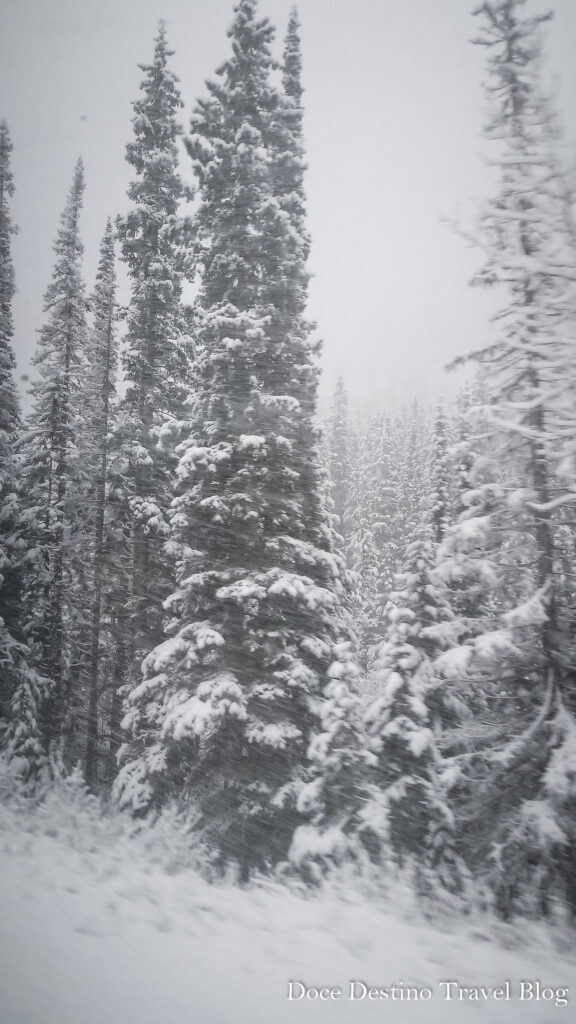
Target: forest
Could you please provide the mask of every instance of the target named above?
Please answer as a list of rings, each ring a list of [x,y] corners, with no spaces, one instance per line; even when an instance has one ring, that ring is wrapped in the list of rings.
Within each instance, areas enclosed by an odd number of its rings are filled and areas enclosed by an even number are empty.
[[[48,806],[56,787],[80,787],[90,809],[105,821],[122,814],[144,838],[166,820],[191,850],[201,879],[213,885],[230,878],[239,890],[262,879],[313,890],[344,876],[353,889],[402,879],[427,917],[443,906],[464,915],[477,906],[505,923],[516,917],[573,924],[576,908],[576,189],[564,160],[557,114],[541,74],[547,15],[529,15],[524,0],[484,0],[474,12],[474,43],[485,55],[486,124],[477,127],[495,175],[474,229],[479,266],[472,285],[493,290],[498,309],[483,346],[459,358],[467,383],[432,407],[415,399],[394,407],[358,407],[340,378],[324,423],[318,413],[320,343],[307,311],[311,238],[307,226],[300,21],[294,9],[277,54],[273,24],[259,14],[257,0],[237,0],[221,63],[186,124],[167,31],[161,22],[136,100],[126,156],[131,172],[128,213],[104,224],[96,280],[85,282],[83,229],[84,169],[78,160],[57,230],[25,415],[22,411],[15,363],[12,142],[6,121],[0,127],[0,741],[3,771],[23,808]],[[121,302],[120,274],[130,283],[127,303]]]

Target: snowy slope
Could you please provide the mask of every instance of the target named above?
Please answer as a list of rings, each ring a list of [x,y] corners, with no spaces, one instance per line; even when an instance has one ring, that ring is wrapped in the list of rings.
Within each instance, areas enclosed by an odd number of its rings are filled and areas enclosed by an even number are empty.
[[[3,806],[0,810],[0,1024],[271,1024],[302,1022],[420,1021],[432,1024],[463,1022],[543,1024],[572,1019],[573,1007],[535,1000],[518,1002],[518,982],[539,979],[548,986],[576,988],[576,971],[567,953],[559,952],[544,930],[535,930],[522,943],[512,930],[500,930],[513,949],[497,945],[488,926],[461,925],[450,932],[434,930],[406,912],[404,917],[373,901],[333,894],[305,899],[275,885],[242,891],[228,885],[209,886],[190,869],[173,874],[154,860],[138,838],[96,819],[88,813],[73,812],[63,824],[52,820],[46,810],[24,815]],[[348,982],[355,979],[380,988],[402,983],[433,989],[430,1001],[348,1001]],[[510,979],[512,995],[510,1002],[446,1002],[437,986],[441,980],[458,979],[462,985],[493,986]],[[315,986],[341,986],[344,998],[326,1003],[286,1000],[289,978]]]

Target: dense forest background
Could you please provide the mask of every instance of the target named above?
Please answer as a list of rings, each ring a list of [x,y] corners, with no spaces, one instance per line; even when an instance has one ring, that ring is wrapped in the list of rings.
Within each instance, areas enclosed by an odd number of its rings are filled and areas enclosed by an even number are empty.
[[[572,916],[576,909],[576,712],[574,628],[576,613],[576,235],[573,182],[562,160],[554,108],[540,81],[544,16],[527,16],[524,0],[492,0],[476,10],[476,43],[485,49],[488,120],[484,130],[496,183],[475,226],[480,265],[474,284],[494,289],[499,309],[484,346],[462,358],[469,380],[456,399],[390,408],[352,409],[340,379],[326,424],[317,419],[318,341],[307,316],[308,256],[299,21],[292,13],[280,60],[272,54],[274,31],[253,0],[238,0],[229,34],[229,55],[196,105],[186,133],[181,123],[182,102],[164,26],[160,26],[137,100],[126,156],[132,172],[128,213],[104,225],[96,282],[85,287],[81,232],[84,174],[79,160],[61,218],[26,417],[21,414],[14,373],[11,138],[5,122],[0,129],[0,709],[2,749],[29,800],[44,800],[54,780],[80,770],[90,792],[149,823],[172,808],[183,815],[208,877],[233,869],[240,881],[271,871],[313,883],[351,863],[357,875],[403,871],[425,907],[446,900],[466,907],[479,898],[501,915]],[[130,280],[129,303],[118,303],[117,259]],[[182,138],[194,173],[193,191],[180,174]]]

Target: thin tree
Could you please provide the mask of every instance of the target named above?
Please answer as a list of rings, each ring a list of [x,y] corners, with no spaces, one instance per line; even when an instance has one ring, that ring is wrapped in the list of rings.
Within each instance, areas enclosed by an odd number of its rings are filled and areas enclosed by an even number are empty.
[[[13,348],[13,327],[12,302],[15,290],[15,281],[11,250],[12,237],[16,229],[11,220],[10,202],[14,189],[11,161],[12,145],[7,124],[4,120],[0,124],[0,502],[0,662],[3,667],[0,689],[0,718],[7,719],[13,683],[11,670],[17,645],[13,632],[17,627],[19,585],[13,540],[17,516],[15,446],[21,425],[19,404],[14,377],[16,363]]]
[[[86,732],[85,777],[89,786],[93,786],[97,780],[98,758],[98,724],[99,694],[101,685],[102,639],[104,588],[107,582],[106,571],[109,567],[106,562],[106,524],[109,472],[111,429],[113,424],[111,403],[114,395],[117,364],[117,345],[115,333],[117,315],[114,235],[113,224],[109,219],[101,244],[95,291],[92,300],[93,324],[89,335],[87,385],[84,395],[87,406],[87,419],[84,432],[84,444],[91,467],[92,514],[90,523],[91,587],[90,632],[88,670],[88,699]]]
[[[132,205],[128,215],[118,223],[123,258],[128,268],[132,291],[128,312],[123,367],[126,391],[119,415],[117,435],[127,461],[124,477],[124,492],[131,550],[129,594],[121,598],[130,608],[130,657],[132,673],[138,673],[142,656],[161,639],[163,623],[162,603],[169,591],[170,565],[163,552],[168,530],[165,517],[171,498],[174,463],[169,450],[159,445],[160,433],[183,418],[190,385],[190,346],[187,322],[181,300],[183,283],[189,271],[189,220],[181,215],[181,205],[190,195],[179,174],[178,140],[182,132],[178,117],[182,104],[176,75],[168,68],[171,53],[163,23],[157,33],[152,64],[140,65],[144,74],[140,97],[134,104],[134,137],[127,147],[126,158],[136,174],[128,192]]]
[[[338,528],[346,543],[349,524],[348,514],[349,510],[352,468],[350,462],[351,426],[348,413],[348,401],[344,381],[341,376],[338,380],[333,398],[328,425],[328,439],[329,469],[332,488],[332,496],[335,512],[338,517]]]
[[[84,190],[83,162],[78,161],[54,247],[56,258],[52,280],[46,292],[44,307],[48,319],[41,331],[34,362],[39,373],[31,387],[32,407],[22,442],[23,487],[30,515],[35,516],[36,532],[30,556],[35,565],[28,578],[28,603],[32,620],[32,635],[41,648],[41,669],[52,684],[44,712],[44,734],[47,745],[70,739],[73,728],[73,707],[75,699],[71,668],[82,657],[78,647],[84,609],[82,540],[83,536],[82,495],[85,473],[78,443],[81,419],[80,395],[86,343],[86,300],[81,266],[83,249],[78,228]]]
[[[456,824],[442,781],[441,737],[446,720],[460,711],[460,703],[436,669],[436,656],[448,646],[453,620],[446,588],[434,571],[435,560],[434,529],[430,512],[424,509],[421,522],[414,530],[409,540],[402,572],[398,574],[388,610],[388,635],[379,650],[375,671],[379,677],[379,693],[366,711],[365,722],[369,747],[376,759],[371,813],[382,821],[381,841],[389,846],[399,865],[416,864],[416,888],[421,896],[430,885],[437,884],[451,892],[457,892],[462,887],[464,871],[457,849]]]
[[[18,477],[17,446],[22,425],[14,374],[13,327],[12,302],[15,291],[15,281],[11,250],[11,239],[16,230],[11,218],[10,201],[14,193],[14,184],[10,161],[12,145],[7,124],[4,120],[0,124],[0,731],[0,742],[10,758],[17,765],[25,783],[33,782],[43,764],[44,756],[41,739],[41,708],[46,695],[46,683],[34,666],[34,657],[26,631],[23,598],[26,546],[26,522],[23,516]]]

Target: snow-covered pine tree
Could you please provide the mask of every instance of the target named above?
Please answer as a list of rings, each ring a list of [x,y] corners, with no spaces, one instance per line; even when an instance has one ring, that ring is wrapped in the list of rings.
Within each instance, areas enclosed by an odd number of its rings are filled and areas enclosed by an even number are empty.
[[[394,576],[402,567],[408,538],[420,520],[422,495],[429,489],[430,455],[427,420],[415,401],[411,406],[394,415],[377,412],[370,417],[360,438],[352,477],[349,516],[350,521],[347,557],[356,584],[354,598],[354,617],[359,636],[360,662],[370,675],[374,652],[385,636],[385,610],[393,584]]]
[[[360,665],[364,670],[368,669],[373,651],[383,638],[384,610],[392,579],[392,571],[389,565],[390,552],[388,543],[391,505],[393,497],[390,485],[388,451],[390,421],[378,413],[372,415],[359,436],[357,456],[351,474],[347,521],[348,535],[346,555],[353,582],[352,612],[358,637],[358,654]]]
[[[349,642],[334,646],[334,660],[328,671],[328,683],[324,689],[324,699],[320,706],[320,726],[309,747],[310,766],[298,800],[298,808],[306,820],[296,828],[289,852],[289,864],[300,872],[307,881],[319,881],[333,868],[353,861],[356,867],[369,857],[375,859],[380,851],[380,837],[367,804],[372,756],[367,749],[362,728],[359,699],[350,683],[358,673]]]
[[[20,427],[20,410],[14,377],[15,363],[13,348],[13,329],[12,302],[15,289],[14,272],[11,253],[11,239],[16,229],[11,221],[10,200],[14,191],[14,186],[10,160],[12,147],[8,126],[4,120],[0,124],[0,503],[0,664],[2,668],[0,680],[0,721],[6,720],[13,687],[10,668],[17,645],[14,635],[19,611],[19,583],[13,541],[17,514],[15,456],[15,443]]]
[[[574,477],[565,453],[574,439],[574,302],[575,276],[574,253],[566,227],[566,184],[553,151],[555,132],[551,108],[540,87],[541,24],[550,16],[526,16],[523,0],[496,0],[482,3],[476,12],[483,20],[477,42],[486,47],[490,112],[487,134],[496,151],[492,161],[499,171],[498,188],[486,204],[479,231],[487,259],[476,283],[504,287],[509,299],[496,317],[497,335],[492,343],[468,357],[481,365],[491,402],[485,411],[488,437],[481,471],[454,539],[469,567],[475,560],[481,577],[492,576],[492,599],[485,602],[487,631],[476,630],[468,642],[468,670],[490,679],[494,724],[489,747],[470,762],[476,828],[480,818],[490,822],[490,833],[474,843],[478,855],[491,858],[490,876],[502,912],[507,914],[529,897],[540,911],[553,891],[561,892],[575,909],[574,818],[576,787],[573,766],[576,743],[574,672],[568,657],[559,605],[558,507],[575,502]]]
[[[274,118],[271,124],[272,172],[274,194],[294,230],[290,238],[284,240],[286,270],[288,277],[281,301],[287,313],[295,315],[308,350],[311,344],[310,331],[312,326],[305,317],[307,287],[309,276],[306,265],[310,249],[310,240],[306,225],[306,201],[304,185],[304,176],[306,167],[303,131],[302,80],[302,60],[300,38],[300,25],[296,8],[292,8],[286,35],[281,71],[282,77],[282,89],[277,93]]]
[[[414,860],[417,866],[417,884],[421,895],[435,880],[449,891],[458,891],[463,881],[463,870],[456,849],[455,822],[441,782],[441,756],[439,750],[443,717],[459,712],[459,703],[435,668],[435,657],[448,644],[453,619],[446,589],[434,573],[435,549],[430,515],[426,512],[409,540],[402,572],[398,574],[388,610],[388,636],[379,649],[375,670],[379,678],[378,695],[366,711],[365,724],[369,747],[376,759],[373,794],[365,813],[366,820],[382,821],[382,841],[389,845],[397,862],[401,865]]]
[[[472,488],[471,475],[484,442],[481,436],[482,422],[477,411],[487,402],[488,396],[478,374],[474,379],[466,383],[457,396],[450,431],[452,441],[449,452],[452,474],[452,525],[467,508],[467,500],[465,496]]]
[[[195,111],[188,145],[200,183],[198,226],[203,275],[199,306],[198,384],[190,436],[180,447],[177,496],[173,504],[171,545],[178,557],[178,586],[167,603],[172,613],[171,636],[145,659],[145,681],[131,693],[125,724],[128,734],[116,789],[120,803],[142,810],[173,800],[194,805],[200,813],[199,831],[220,862],[237,862],[243,879],[254,869],[286,858],[295,826],[306,817],[298,802],[311,740],[322,730],[323,691],[338,674],[342,689],[347,686],[349,625],[342,604],[341,560],[333,552],[322,498],[314,416],[317,372],[303,317],[307,274],[297,264],[294,241],[297,220],[286,216],[284,192],[277,196],[279,94],[270,84],[272,26],[257,16],[256,0],[239,0],[230,34],[233,51]]]
[[[422,408],[417,398],[410,405],[403,408],[393,420],[392,429],[390,464],[390,481],[394,496],[389,529],[389,543],[392,547],[391,555],[395,554],[394,571],[402,571],[408,539],[421,521],[422,507],[422,496],[430,492],[431,441],[432,427],[427,410]]]
[[[434,426],[432,460],[432,473],[431,520],[434,532],[434,541],[437,546],[441,543],[445,535],[447,527],[451,524],[452,517],[454,484],[450,440],[450,426],[444,402],[440,400],[437,404]]]
[[[15,359],[13,349],[13,326],[12,305],[15,289],[14,271],[11,253],[11,239],[16,230],[12,222],[10,211],[10,201],[14,193],[14,185],[11,167],[12,144],[7,123],[3,120],[0,124],[0,400],[0,468],[3,488],[5,475],[11,476],[13,472],[14,441],[20,426],[20,410],[14,377],[15,367]]]
[[[184,417],[184,404],[190,389],[191,344],[182,296],[183,283],[190,272],[190,221],[180,210],[190,194],[179,173],[178,139],[183,132],[178,118],[182,104],[177,77],[168,67],[170,55],[165,28],[161,23],[155,42],[153,62],[139,66],[144,73],[140,97],[134,104],[134,140],[127,145],[126,158],[136,175],[127,192],[133,206],[118,225],[123,258],[128,268],[132,290],[128,312],[123,367],[126,391],[120,412],[117,434],[126,459],[124,490],[131,555],[129,593],[118,598],[130,606],[130,656],[133,675],[138,675],[141,657],[162,638],[162,604],[170,589],[170,564],[163,551],[168,532],[165,516],[171,499],[175,464],[170,448],[159,447],[160,433]]]
[[[278,98],[277,120],[276,129],[278,133],[274,174],[274,186],[276,194],[289,214],[291,222],[296,229],[293,243],[297,257],[294,261],[293,269],[299,275],[302,285],[307,283],[306,261],[309,254],[310,242],[306,227],[306,208],[304,182],[304,175],[306,167],[303,131],[303,111],[302,60],[300,34],[300,25],[297,9],[293,7],[290,14],[284,46],[282,68],[282,89]],[[306,308],[300,302],[298,312],[302,317]]]
[[[22,600],[25,547],[25,530],[18,487],[18,468],[16,458],[16,448],[21,428],[20,409],[14,376],[13,327],[12,304],[15,288],[14,272],[11,253],[11,238],[16,229],[11,221],[10,200],[15,190],[10,160],[12,145],[7,124],[3,120],[0,124],[0,731],[0,742],[10,757],[16,761],[25,780],[30,781],[42,764],[43,754],[40,739],[40,709],[46,693],[45,682],[34,668],[34,659],[26,637]]]
[[[303,515],[308,523],[308,537],[314,543],[326,543],[327,514],[326,501],[326,477],[317,452],[321,442],[320,432],[316,425],[318,384],[320,371],[317,359],[321,345],[313,336],[314,325],[306,316],[309,274],[306,266],[311,246],[306,223],[306,203],[304,176],[306,167],[303,131],[302,80],[302,64],[299,21],[296,8],[292,8],[288,25],[281,68],[282,88],[275,91],[269,127],[270,169],[270,184],[279,211],[272,214],[269,238],[278,233],[276,254],[283,267],[277,281],[271,276],[268,282],[268,298],[275,310],[270,327],[272,344],[282,347],[289,338],[290,381],[304,414],[293,422],[295,447],[303,452],[314,451],[314,458],[303,458],[299,467],[299,491]]]
[[[26,598],[33,642],[40,647],[40,669],[50,682],[50,692],[43,710],[44,739],[47,745],[69,740],[73,726],[74,701],[72,669],[81,659],[79,647],[85,601],[83,550],[83,487],[85,468],[78,443],[81,417],[81,391],[86,341],[86,300],[81,265],[83,249],[78,228],[84,190],[83,162],[78,160],[54,247],[56,257],[52,280],[46,292],[44,306],[48,318],[41,331],[35,358],[37,377],[31,386],[32,408],[22,440],[22,489],[31,536],[30,564],[26,582]]]
[[[118,357],[116,333],[117,314],[114,233],[112,222],[108,220],[101,244],[95,289],[91,304],[94,321],[88,335],[86,372],[83,391],[86,413],[81,440],[90,476],[90,502],[86,501],[87,519],[85,525],[89,545],[86,555],[90,561],[90,610],[88,663],[86,667],[87,685],[85,780],[92,787],[97,782],[99,699],[103,686],[102,670],[103,650],[102,646],[104,601],[110,590],[108,576],[113,567],[109,564],[106,537],[108,502],[110,450],[113,421],[112,401],[114,396]]]
[[[349,510],[352,468],[350,459],[351,427],[348,411],[348,399],[344,381],[341,376],[337,381],[328,423],[328,449],[331,490],[335,513],[338,517],[338,529],[346,545],[348,529],[350,525]]]
[[[298,805],[308,822],[297,829],[290,850],[290,860],[309,876],[323,872],[329,866],[359,852],[356,841],[360,835],[368,847],[370,839],[362,819],[366,765],[359,728],[357,699],[350,685],[358,673],[353,661],[349,632],[347,638],[335,647],[320,712],[319,730],[307,751],[310,761],[309,780],[301,792]],[[311,245],[306,226],[306,206],[304,185],[305,151],[303,134],[302,61],[298,9],[292,7],[284,45],[282,68],[282,86],[275,118],[274,190],[283,210],[287,213],[292,230],[284,241],[285,249],[284,295],[281,301],[285,314],[280,326],[281,332],[290,332],[300,346],[294,348],[294,365],[303,375],[300,400],[307,415],[301,418],[301,432],[296,443],[302,451],[310,450],[310,426],[316,416],[316,390],[318,367],[310,358],[320,350],[311,343],[312,324],[305,317],[309,276],[306,265]],[[354,443],[348,411],[348,401],[344,382],[340,377],[333,405],[328,437],[329,463],[332,502],[339,521],[332,543],[337,550],[341,535],[345,543],[349,524],[347,516]],[[326,516],[318,458],[310,458],[300,468],[300,492],[304,518],[318,519],[322,532],[331,515]],[[342,571],[345,592],[339,594],[345,607],[351,605],[352,587],[350,576]]]
[[[482,409],[489,397],[481,379],[477,378],[465,386],[458,396],[455,411],[449,431],[452,442],[446,452],[444,444],[439,451],[442,482],[450,478],[448,503],[450,511],[438,536],[437,567],[450,592],[451,606],[459,626],[460,653],[456,649],[444,659],[447,667],[451,662],[456,674],[465,673],[470,654],[467,642],[484,631],[494,603],[493,596],[498,587],[498,538],[493,536],[488,547],[488,536],[478,529],[488,520],[493,508],[492,489],[494,483],[493,460],[489,450],[490,436]],[[440,503],[444,508],[446,487],[442,486],[444,497]],[[462,526],[469,521],[470,527]]]

